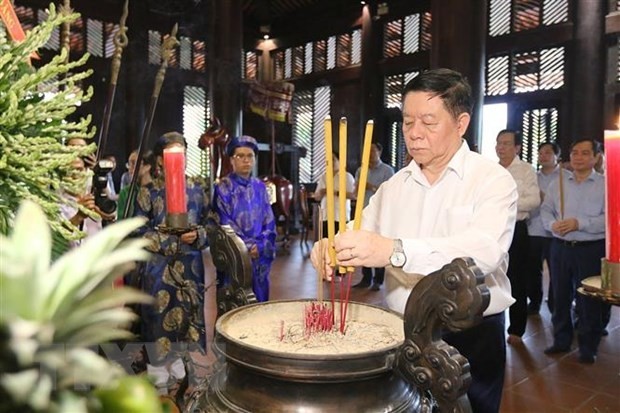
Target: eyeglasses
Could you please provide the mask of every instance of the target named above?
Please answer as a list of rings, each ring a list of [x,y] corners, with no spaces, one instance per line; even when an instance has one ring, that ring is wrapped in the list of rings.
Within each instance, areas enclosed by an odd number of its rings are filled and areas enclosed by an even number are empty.
[[[237,155],[233,155],[232,157],[237,160],[252,160],[256,157],[255,156],[254,154],[235,154]]]

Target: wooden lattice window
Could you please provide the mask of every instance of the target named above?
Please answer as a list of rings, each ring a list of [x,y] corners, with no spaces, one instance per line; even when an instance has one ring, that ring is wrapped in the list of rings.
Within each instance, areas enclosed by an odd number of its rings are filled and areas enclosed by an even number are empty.
[[[336,67],[336,36],[332,36],[327,39],[327,71]]]
[[[191,39],[182,35],[179,40],[179,55],[180,69],[191,70],[192,66],[192,55],[191,57],[192,50],[192,46]]]
[[[193,43],[192,66],[192,70],[199,72],[204,72],[206,69],[206,59],[205,55],[206,49],[205,42],[201,40],[194,40]]]
[[[401,109],[402,94],[406,84],[420,74],[419,70],[414,72],[409,72],[402,74],[391,75],[384,78],[384,107],[389,108],[396,108]]]
[[[487,61],[486,72],[486,86],[485,95],[490,96],[504,95],[510,93],[526,93],[541,90],[549,90],[558,89],[564,86],[565,66],[565,52],[563,47],[527,51],[490,57]]]
[[[400,55],[402,50],[402,20],[398,19],[398,20],[387,22],[384,27],[384,57],[388,58],[395,57]]]
[[[103,22],[96,20],[91,19],[87,19],[86,23],[87,33],[87,50],[90,55],[97,57],[104,57],[103,44]]]
[[[187,173],[191,176],[200,176],[205,177],[210,175],[209,150],[201,150],[198,146],[198,140],[206,128],[211,111],[205,88],[194,86],[185,86],[184,91],[183,114],[183,134],[187,141]]]
[[[420,36],[421,40],[420,41],[420,48],[423,52],[431,49],[432,43],[431,27],[432,21],[432,16],[430,12],[422,13],[422,20]]]
[[[292,76],[297,77],[302,76],[304,73],[305,49],[303,45],[292,48]]]
[[[407,152],[402,133],[402,120],[391,121],[389,128],[389,164],[396,170],[401,169],[405,164],[407,157]]]
[[[486,70],[486,96],[503,95],[509,92],[510,79],[509,74],[510,62],[510,58],[507,54],[503,56],[493,57],[488,59]]]
[[[430,12],[408,15],[404,18],[388,22],[384,25],[384,57],[388,58],[399,56],[403,54],[412,54],[421,51],[430,50],[431,46],[431,25],[432,21]]]
[[[548,26],[560,23],[567,22],[569,18],[569,0],[490,0],[489,7],[488,35],[493,37],[504,35],[511,33],[535,29],[544,26]]]
[[[104,56],[107,58],[111,58],[113,55],[116,48],[114,43],[114,39],[120,28],[118,24],[110,23],[105,22],[104,25]]]
[[[326,70],[327,66],[327,40],[321,40],[313,42],[313,72],[321,72]]]
[[[85,45],[84,22],[82,17],[78,17],[71,25],[70,36],[70,47],[71,51],[75,53],[80,54],[84,53],[85,49]]]
[[[249,51],[244,53],[244,71],[243,71],[245,79],[258,79],[258,54],[254,51]]]
[[[284,78],[288,79],[292,77],[292,65],[293,67],[292,58],[292,48],[289,48],[284,51]]]
[[[149,30],[148,35],[148,60],[149,64],[160,65],[162,56],[161,55],[162,38],[160,33],[156,31]]]
[[[279,50],[272,53],[273,64],[274,78],[276,80],[284,80],[284,50]]]
[[[523,113],[522,120],[522,138],[521,159],[530,163],[536,167],[538,164],[538,148],[542,142],[548,141],[557,140],[558,134],[559,117],[557,108],[552,107],[550,108],[541,108],[528,110]]]
[[[351,61],[351,36],[348,32],[337,36],[337,67],[346,67],[350,65]]]
[[[315,183],[325,171],[325,141],[324,118],[330,114],[330,99],[331,89],[327,86],[313,90],[297,92],[293,100],[293,144],[302,147],[306,149],[306,156],[300,159],[299,170],[299,179],[301,183]]]
[[[313,45],[311,42],[307,42],[304,48],[304,74],[307,74],[312,73],[313,67]]]
[[[293,108],[293,116],[292,141],[293,145],[306,148],[306,156],[301,158],[299,162],[299,178],[301,183],[310,183],[314,182],[313,178],[312,167],[313,146],[312,144],[314,112],[313,111],[313,91],[301,91],[295,93],[292,104]]]
[[[351,47],[351,64],[361,64],[362,47],[361,42],[362,44],[362,33],[361,29],[357,29],[352,32],[351,39],[352,40]]]

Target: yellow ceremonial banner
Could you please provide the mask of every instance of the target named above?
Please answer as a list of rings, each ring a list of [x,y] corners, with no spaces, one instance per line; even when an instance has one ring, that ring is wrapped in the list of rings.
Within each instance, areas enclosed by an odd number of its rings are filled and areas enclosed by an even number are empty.
[[[251,111],[266,118],[281,122],[285,122],[290,121],[291,113],[291,103],[294,91],[294,84],[286,82],[267,82],[261,83],[257,82],[253,82],[249,84],[248,99],[248,106]]]
[[[22,42],[25,38],[25,34],[21,25],[18,19],[13,6],[10,0],[0,0],[0,16],[5,25],[10,36],[12,40],[16,42]]]

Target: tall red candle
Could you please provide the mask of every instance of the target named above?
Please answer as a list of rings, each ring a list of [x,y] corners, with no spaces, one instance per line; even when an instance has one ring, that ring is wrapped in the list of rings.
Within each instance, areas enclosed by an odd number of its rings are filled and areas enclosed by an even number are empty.
[[[606,192],[606,257],[608,261],[615,263],[620,263],[620,130],[605,131],[604,141],[605,149],[605,170]]]
[[[182,214],[187,212],[186,190],[185,169],[185,148],[178,146],[174,146],[164,150],[163,156],[164,162],[165,185],[166,193],[166,209],[168,214]]]

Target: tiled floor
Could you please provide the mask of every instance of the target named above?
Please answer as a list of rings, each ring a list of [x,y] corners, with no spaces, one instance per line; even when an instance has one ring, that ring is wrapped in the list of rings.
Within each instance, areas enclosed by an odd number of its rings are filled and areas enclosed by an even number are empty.
[[[552,343],[550,314],[544,305],[540,315],[529,317],[527,330],[522,345],[516,346],[507,345],[507,360],[505,385],[501,409],[501,413],[571,412],[620,413],[620,307],[612,308],[612,319],[608,327],[609,335],[602,340],[597,361],[592,365],[580,365],[576,359],[576,350],[570,353],[551,357],[544,354],[543,349]],[[296,240],[292,241],[289,255],[279,255],[274,264],[271,276],[271,300],[316,297],[318,282],[316,274],[307,256],[310,245],[304,247]],[[384,306],[384,290],[376,292],[365,289],[352,289],[351,300]],[[208,316],[208,323],[213,324],[214,314],[214,287],[207,290]],[[352,282],[359,280],[359,272]],[[213,268],[211,263],[206,268]]]

